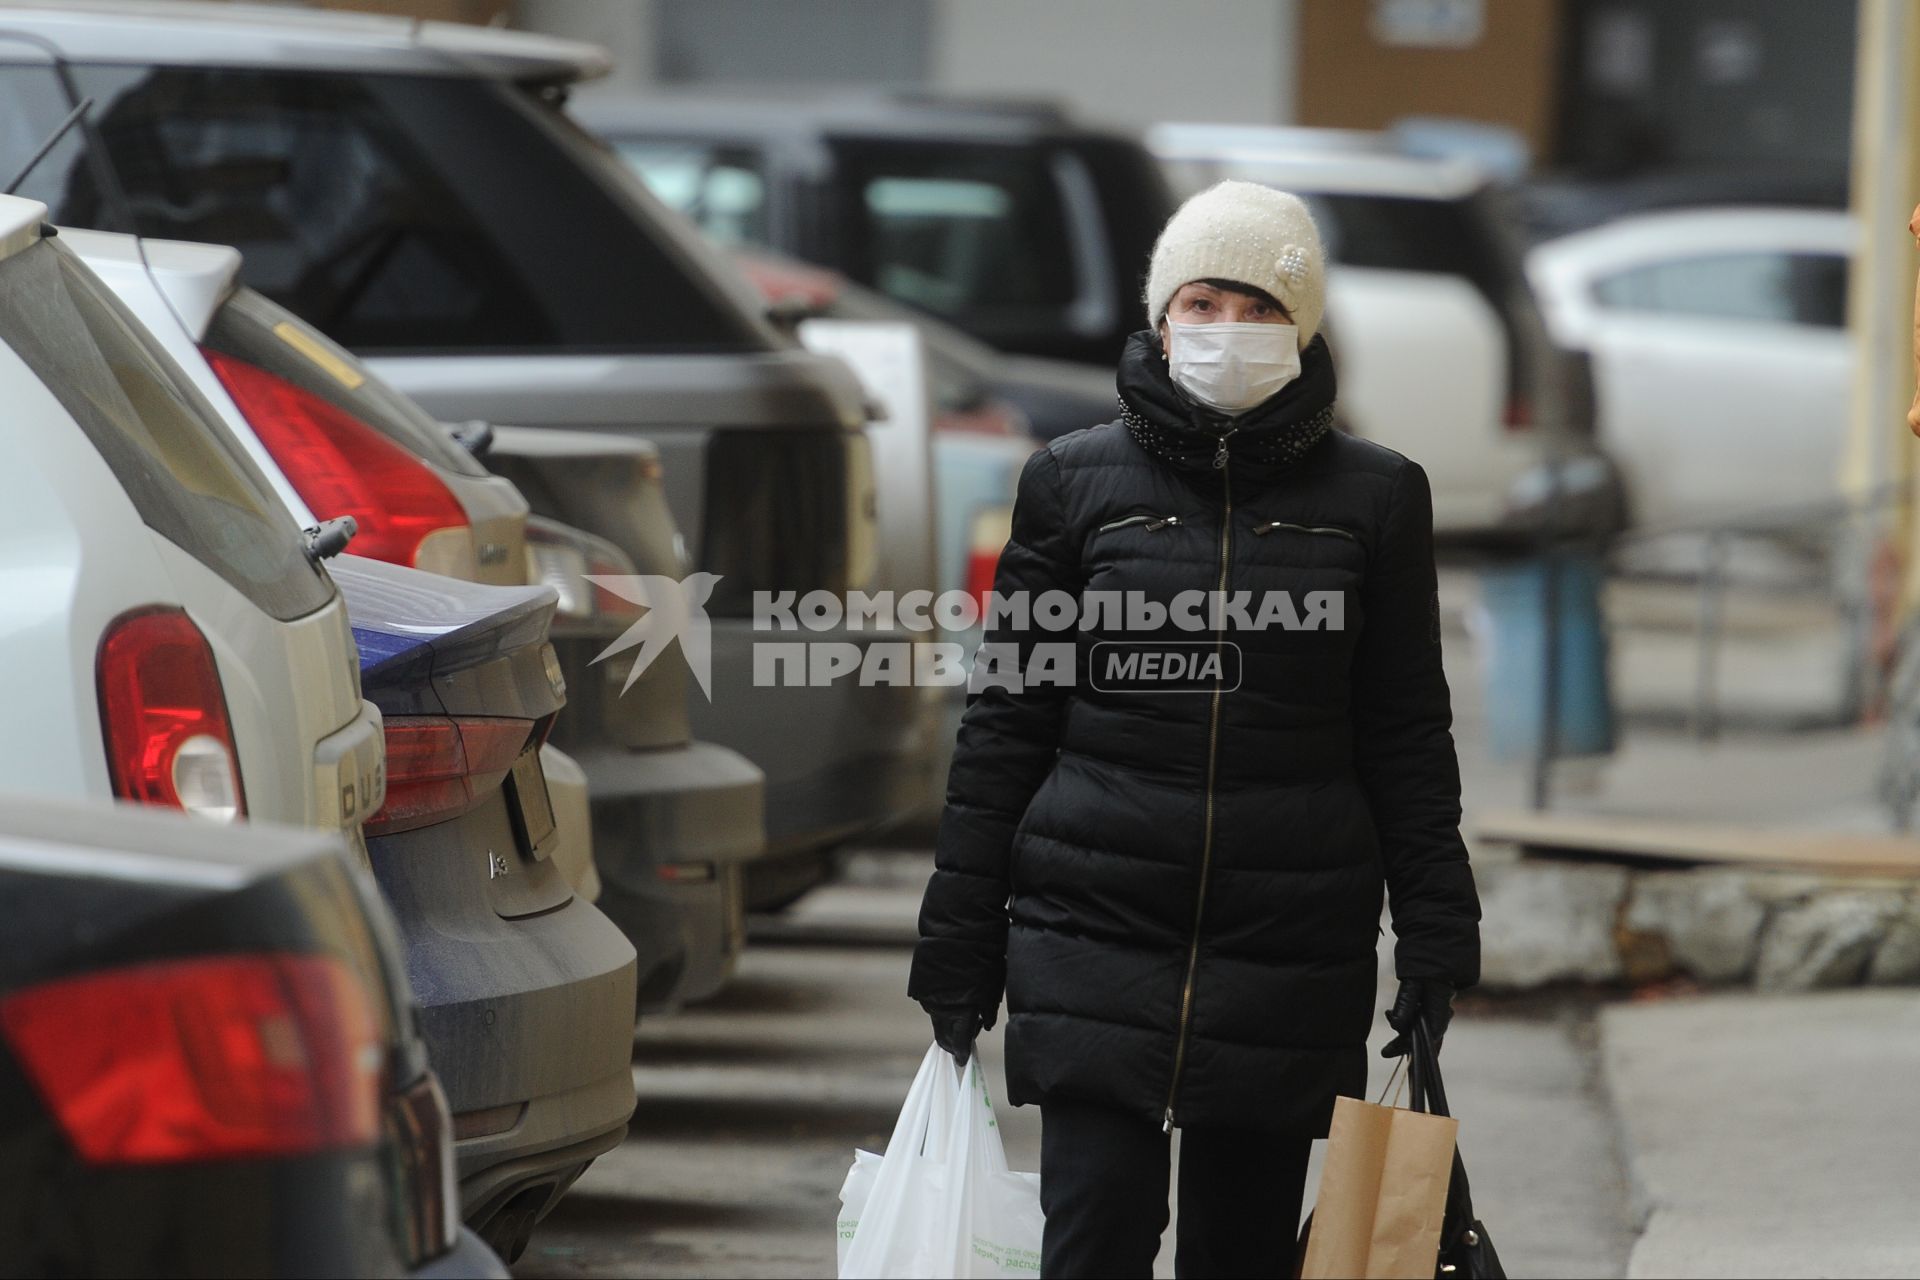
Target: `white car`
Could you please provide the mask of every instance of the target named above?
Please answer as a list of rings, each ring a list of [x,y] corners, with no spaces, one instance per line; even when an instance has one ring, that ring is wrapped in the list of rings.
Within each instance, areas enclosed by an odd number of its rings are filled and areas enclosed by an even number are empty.
[[[360,697],[357,652],[342,599],[268,481],[144,329],[59,238],[43,235],[47,209],[37,202],[0,196],[0,430],[8,465],[0,477],[0,696],[13,722],[36,727],[7,758],[11,787],[46,796],[114,796],[230,822],[243,817],[345,831],[353,841],[385,795],[381,715]]]
[[[309,465],[297,484],[215,370],[202,343],[223,306],[233,304],[241,255],[230,247],[140,239],[131,235],[63,228],[59,237],[124,304],[218,414],[231,436],[248,454],[300,529],[320,524],[302,489],[325,496],[329,516],[350,510],[360,523],[350,550],[469,580],[502,584],[526,580],[527,505],[511,484],[474,467],[470,473],[391,456],[400,452],[365,428],[347,439],[360,442],[358,456],[337,441],[334,450],[316,449],[305,438],[320,435],[320,424],[280,414],[284,428],[274,444]],[[587,791],[577,764],[550,744],[542,746],[543,764],[557,809],[556,863],[590,900],[598,896],[589,823],[580,818]],[[285,328],[278,334],[292,359],[304,359],[350,384],[360,376],[296,330]],[[457,460],[463,451],[435,432],[448,457]]]
[[[1146,141],[1183,195],[1228,178],[1264,183],[1302,196],[1313,210],[1328,251],[1327,315],[1337,360],[1342,418],[1355,434],[1393,448],[1420,462],[1432,480],[1436,529],[1445,534],[1475,534],[1513,527],[1530,513],[1527,478],[1550,454],[1545,424],[1560,422],[1577,451],[1590,429],[1584,398],[1570,393],[1524,280],[1518,248],[1508,240],[1498,192],[1482,169],[1466,161],[1399,154],[1384,136],[1353,131],[1254,126],[1163,125],[1150,130]]]
[[[1859,234],[1850,216],[1837,210],[1733,207],[1639,214],[1540,245],[1527,257],[1528,272],[1558,341],[1590,353],[1597,400],[1599,441],[1624,472],[1632,521],[1643,528],[1681,530],[1715,524],[1794,519],[1838,497],[1855,347],[1845,327],[1846,277]]]

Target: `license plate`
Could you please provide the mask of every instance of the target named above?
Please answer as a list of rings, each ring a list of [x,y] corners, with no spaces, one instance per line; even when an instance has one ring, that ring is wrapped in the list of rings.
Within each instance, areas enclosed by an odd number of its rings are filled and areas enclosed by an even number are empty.
[[[514,801],[512,808],[523,855],[534,858],[542,857],[555,831],[555,817],[538,749],[525,751],[512,768],[509,781]]]

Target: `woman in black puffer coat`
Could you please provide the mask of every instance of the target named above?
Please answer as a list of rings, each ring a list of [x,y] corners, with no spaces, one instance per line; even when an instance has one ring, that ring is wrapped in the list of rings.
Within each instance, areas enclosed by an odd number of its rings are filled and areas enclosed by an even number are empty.
[[[1169,1129],[1182,1129],[1178,1271],[1195,1276],[1287,1274],[1311,1139],[1326,1134],[1335,1095],[1363,1093],[1383,890],[1391,908],[1401,992],[1388,1019],[1402,1031],[1417,1017],[1443,1034],[1453,994],[1477,979],[1479,906],[1460,833],[1459,783],[1440,648],[1429,485],[1422,468],[1397,453],[1331,430],[1336,379],[1319,327],[1324,274],[1319,237],[1299,200],[1255,184],[1223,183],[1183,205],[1156,245],[1146,295],[1155,327],[1132,338],[1119,366],[1120,420],[1059,438],[1027,463],[994,589],[1005,597],[1060,591],[1082,602],[1078,631],[996,625],[987,648],[1043,677],[1043,648],[1070,643],[1072,680],[984,681],[963,717],[909,991],[929,1010],[939,1042],[963,1060],[1006,994],[1008,1099],[1043,1107],[1044,1277],[1147,1275],[1168,1215]],[[1128,654],[1186,654],[1182,682],[1156,684]],[[1099,595],[1118,592],[1154,630],[1125,627]]]

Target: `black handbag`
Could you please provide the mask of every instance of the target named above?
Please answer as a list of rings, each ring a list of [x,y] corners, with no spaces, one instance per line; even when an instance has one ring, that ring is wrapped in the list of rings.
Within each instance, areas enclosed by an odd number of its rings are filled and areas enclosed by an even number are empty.
[[[1507,1280],[1497,1252],[1482,1222],[1475,1216],[1467,1173],[1456,1145],[1443,1222],[1436,1274],[1438,1280]],[[1450,1114],[1434,1047],[1424,1022],[1417,1017],[1409,1035],[1409,1078],[1412,1108],[1443,1116]]]

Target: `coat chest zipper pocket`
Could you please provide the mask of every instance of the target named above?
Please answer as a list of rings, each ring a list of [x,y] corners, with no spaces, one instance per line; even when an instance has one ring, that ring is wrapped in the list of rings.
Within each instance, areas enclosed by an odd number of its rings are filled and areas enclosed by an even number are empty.
[[[1182,521],[1177,515],[1169,516],[1161,516],[1145,514],[1138,514],[1111,521],[1099,526],[1098,532],[1105,532],[1125,527],[1141,525],[1149,532],[1155,532],[1167,527],[1179,525]]]
[[[1279,530],[1311,534],[1336,536],[1350,541],[1359,542],[1358,536],[1350,530],[1335,526],[1312,526],[1282,521],[1272,521],[1255,525],[1251,532],[1256,535],[1264,535]]]

